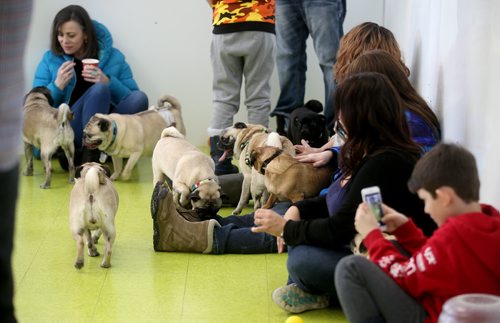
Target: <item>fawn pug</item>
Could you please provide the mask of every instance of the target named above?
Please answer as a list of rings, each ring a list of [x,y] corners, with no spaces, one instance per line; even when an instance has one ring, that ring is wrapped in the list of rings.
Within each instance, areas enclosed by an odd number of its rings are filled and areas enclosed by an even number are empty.
[[[62,148],[68,161],[69,179],[70,184],[74,182],[75,171],[74,162],[74,133],[70,123],[73,118],[73,114],[67,104],[61,104],[58,109],[51,107],[52,100],[49,89],[42,87],[35,87],[25,96],[24,111],[23,136],[26,164],[26,168],[23,174],[27,176],[33,176],[33,146],[40,149],[45,172],[45,182],[39,186],[44,189],[49,188],[51,184],[52,168],[51,160],[58,147]]]
[[[257,147],[253,149],[250,156],[251,164],[259,173],[263,174],[265,178],[264,182],[270,194],[269,198],[263,208],[271,208],[277,200],[283,199],[287,199],[294,202],[307,198],[317,196],[322,189],[328,186],[331,181],[331,177],[334,170],[334,165],[329,165],[318,168],[313,167],[311,163],[303,163],[296,160],[290,155],[275,147],[266,146],[264,147]]]
[[[94,149],[99,149],[112,157],[113,165],[113,173],[110,180],[117,180],[121,175],[121,179],[126,180],[130,179],[131,174],[134,167],[142,155],[148,155],[150,156],[164,128],[171,126],[179,127],[180,131],[185,133],[185,128],[182,117],[180,104],[173,96],[162,96],[158,101],[158,107],[151,107],[147,110],[131,115],[125,115],[114,113],[106,115],[104,114],[95,114],[89,121],[85,127],[84,132],[84,144],[87,148]],[[129,158],[124,168],[123,167],[123,158]]]
[[[97,243],[102,231],[105,241],[105,248],[103,258],[100,267],[107,268],[111,266],[110,259],[111,261],[112,248],[115,238],[115,226],[114,222],[119,202],[118,194],[111,181],[108,176],[110,171],[106,166],[96,163],[86,163],[77,168],[77,177],[70,196],[69,210],[70,228],[72,235],[76,242],[77,254],[74,266],[78,269],[82,268],[84,264],[84,234],[87,245],[89,257],[100,256],[95,245]]]
[[[254,209],[261,207],[269,197],[264,182],[264,176],[253,170],[250,164],[250,153],[253,148],[268,145],[277,146],[285,150],[290,154],[294,154],[295,152],[293,145],[290,140],[285,137],[275,133],[270,137],[269,130],[261,125],[249,124],[238,122],[232,127],[228,128],[221,134],[219,145],[224,152],[221,160],[234,156],[238,159],[240,172],[244,175],[243,179],[241,195],[237,207],[233,210],[232,214],[240,214],[242,210],[247,204],[251,196],[254,202]]]
[[[157,143],[152,156],[153,184],[155,184],[159,181],[163,181],[167,178],[171,179],[174,197],[174,201],[180,206],[184,208],[190,208],[208,213],[215,214],[221,207],[222,203],[220,186],[214,172],[215,168],[214,161],[206,154],[202,152],[195,146],[188,142],[180,132],[175,127],[170,127],[163,130],[161,138]]]

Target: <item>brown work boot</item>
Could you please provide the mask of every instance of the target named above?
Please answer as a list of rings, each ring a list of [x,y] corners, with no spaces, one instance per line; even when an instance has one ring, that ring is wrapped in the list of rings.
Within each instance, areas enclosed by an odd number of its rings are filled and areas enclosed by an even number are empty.
[[[212,219],[215,216],[214,213],[209,210],[199,209],[186,209],[179,206],[177,206],[177,212],[185,219],[190,222],[198,222]]]
[[[212,219],[198,222],[190,222],[180,215],[175,206],[172,193],[164,183],[158,182],[155,186],[152,196],[151,203],[151,213],[153,220],[153,245],[155,251],[169,251],[190,252],[211,253],[213,245],[213,232],[215,226],[220,226],[218,222]]]

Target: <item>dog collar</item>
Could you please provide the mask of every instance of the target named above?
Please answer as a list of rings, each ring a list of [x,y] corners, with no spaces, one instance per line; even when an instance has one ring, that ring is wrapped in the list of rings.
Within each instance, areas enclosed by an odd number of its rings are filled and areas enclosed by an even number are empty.
[[[243,150],[249,143],[251,138],[241,144],[240,145],[240,150]],[[262,127],[261,132],[268,133],[268,129],[267,128],[263,128]]]
[[[280,155],[283,151],[282,149],[279,149],[272,155],[268,158],[262,163],[262,168],[261,166],[260,173],[263,175],[265,175],[265,172],[269,163],[274,159]]]
[[[215,181],[214,180],[213,178],[206,178],[208,179],[204,179],[200,181],[198,181],[194,184],[191,187],[191,191],[195,191],[198,188],[203,184],[207,183],[211,181]]]
[[[117,133],[117,126],[115,121],[113,119],[112,124],[112,138],[111,143],[107,146],[106,150],[107,149],[113,145],[116,139]]]

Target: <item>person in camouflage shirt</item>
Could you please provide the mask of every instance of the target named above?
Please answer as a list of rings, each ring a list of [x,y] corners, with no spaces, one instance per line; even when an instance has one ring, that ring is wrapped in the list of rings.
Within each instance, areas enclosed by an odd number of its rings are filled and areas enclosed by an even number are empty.
[[[210,137],[210,153],[216,164],[215,174],[221,175],[239,172],[231,162],[230,158],[222,162],[218,162],[223,152],[217,146],[221,132],[226,128],[232,126],[234,122],[234,115],[239,111],[240,101],[240,92],[244,78],[245,102],[247,110],[247,122],[251,124],[258,124],[268,127],[271,104],[271,94],[269,82],[275,65],[275,31],[274,0],[208,0],[213,10],[213,34],[211,46],[211,59],[213,71],[213,116],[207,130]]]

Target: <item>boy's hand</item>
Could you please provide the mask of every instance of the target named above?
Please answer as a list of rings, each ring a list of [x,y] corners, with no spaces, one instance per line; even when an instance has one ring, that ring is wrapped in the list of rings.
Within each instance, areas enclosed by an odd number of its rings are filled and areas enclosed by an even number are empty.
[[[364,238],[374,229],[378,229],[379,225],[374,215],[371,211],[367,203],[362,202],[364,203],[360,203],[357,209],[355,217],[355,227],[358,233]]]
[[[408,218],[404,215],[398,212],[384,204],[382,204],[382,206],[384,214],[383,218],[381,219],[386,225],[386,230],[387,232],[391,232],[395,231],[398,227],[402,225],[408,221]]]

